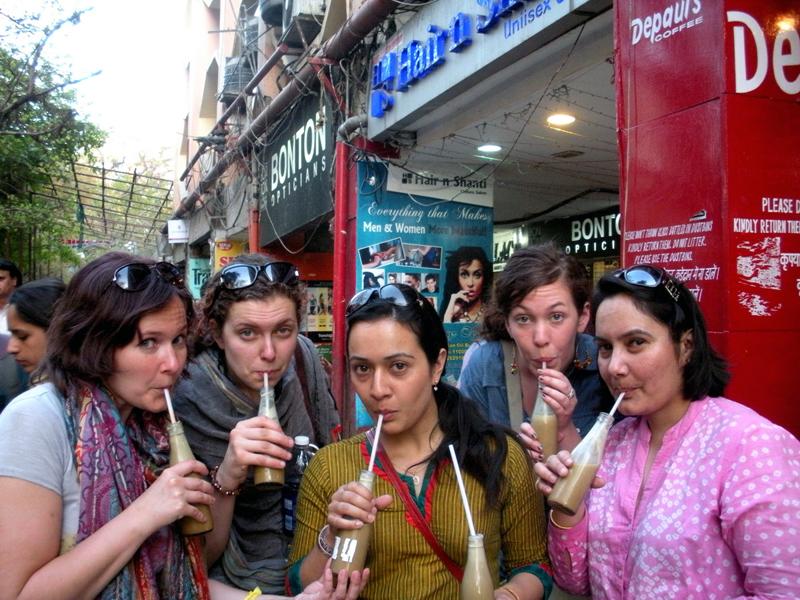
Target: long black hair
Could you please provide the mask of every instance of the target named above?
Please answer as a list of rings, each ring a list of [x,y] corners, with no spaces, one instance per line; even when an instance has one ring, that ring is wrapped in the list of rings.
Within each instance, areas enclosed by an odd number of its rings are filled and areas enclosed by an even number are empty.
[[[499,502],[505,481],[502,468],[508,452],[508,435],[517,440],[512,430],[486,421],[477,406],[453,386],[440,381],[433,392],[438,411],[438,424],[444,435],[441,443],[429,459],[435,465],[450,458],[448,446],[452,443],[456,449],[460,467],[483,484],[489,506],[496,506]],[[442,349],[448,350],[447,336],[441,321],[432,305],[411,287],[403,284],[388,284],[400,289],[410,304],[404,306],[381,298],[379,289],[373,290],[373,298],[347,316],[347,344],[353,328],[357,323],[391,319],[406,327],[414,333],[427,358],[429,365],[434,365]]]

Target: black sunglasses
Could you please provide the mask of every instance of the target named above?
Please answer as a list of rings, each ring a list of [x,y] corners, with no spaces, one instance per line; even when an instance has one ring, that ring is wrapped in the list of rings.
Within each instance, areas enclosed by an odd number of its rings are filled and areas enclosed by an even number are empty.
[[[407,284],[387,284],[379,288],[371,288],[363,290],[355,294],[346,307],[345,316],[348,318],[365,306],[376,301],[383,301],[393,305],[404,307],[415,305],[423,308],[425,300],[415,289]]]
[[[253,285],[261,272],[268,282],[285,284],[289,286],[296,285],[299,281],[300,274],[296,266],[287,262],[270,262],[260,266],[245,264],[235,264],[229,265],[222,269],[220,276],[220,286],[230,290],[242,289]]]
[[[648,265],[638,265],[625,269],[621,269],[614,272],[613,275],[618,278],[623,279],[629,284],[641,287],[654,288],[662,286],[665,290],[676,303],[679,303],[681,293],[677,283],[667,272],[660,268]]]
[[[115,271],[112,281],[116,286],[125,291],[140,291],[146,288],[154,274],[159,276],[168,283],[176,287],[183,287],[184,283],[184,279],[180,271],[176,266],[166,262],[158,262],[154,264],[136,263],[132,263],[122,266]]]

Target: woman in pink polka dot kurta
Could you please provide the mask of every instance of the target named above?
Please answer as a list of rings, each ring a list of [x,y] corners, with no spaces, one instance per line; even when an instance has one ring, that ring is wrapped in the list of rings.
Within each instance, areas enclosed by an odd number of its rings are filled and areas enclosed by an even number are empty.
[[[660,599],[800,598],[800,443],[793,435],[740,404],[721,397],[728,377],[724,362],[709,345],[704,321],[694,297],[685,287],[659,268],[641,265],[604,277],[598,284],[594,301],[600,372],[614,395],[625,393],[619,411],[629,417],[612,428],[595,485],[574,517],[553,511],[548,533],[549,551],[557,583],[567,591],[599,598]],[[567,473],[572,461],[565,451],[535,466],[539,489],[547,496],[556,480]]]

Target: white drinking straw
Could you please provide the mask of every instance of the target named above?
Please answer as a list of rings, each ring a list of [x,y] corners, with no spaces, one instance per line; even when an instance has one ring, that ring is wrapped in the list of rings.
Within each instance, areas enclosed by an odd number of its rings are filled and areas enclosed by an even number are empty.
[[[609,417],[613,417],[614,414],[622,400],[625,395],[625,392],[624,392],[620,394],[619,395],[614,404],[610,412],[609,413]]]
[[[260,395],[260,401],[258,414],[261,416],[269,416],[272,412],[272,406],[274,403],[274,393],[272,389],[269,385],[268,377],[267,373],[263,373],[263,386]]]
[[[379,441],[379,438],[382,426],[383,418],[383,413],[379,413],[378,419],[375,430],[375,434],[372,447],[370,459],[368,467],[368,471],[371,472],[373,471],[374,464]]]
[[[163,390],[165,398],[170,419],[171,423],[176,423],[176,420],[172,405],[170,393],[168,389],[164,388]]]
[[[470,535],[473,536],[476,534],[468,501],[458,462],[454,448],[452,444],[450,444],[449,449],[456,475],[468,524]]]

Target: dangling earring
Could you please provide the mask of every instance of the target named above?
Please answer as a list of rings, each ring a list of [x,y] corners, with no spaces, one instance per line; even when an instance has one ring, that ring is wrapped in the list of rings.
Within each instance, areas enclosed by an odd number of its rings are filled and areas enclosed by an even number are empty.
[[[512,358],[510,366],[510,372],[513,376],[517,374],[519,369],[518,366],[516,362],[516,358],[517,348],[515,343],[514,342]]]
[[[437,382],[433,384],[433,390],[434,392],[438,392],[438,382]]]

